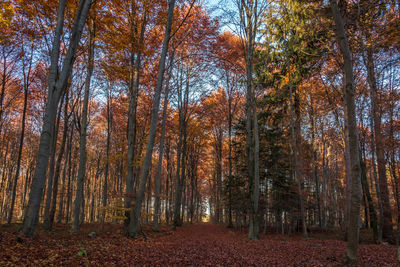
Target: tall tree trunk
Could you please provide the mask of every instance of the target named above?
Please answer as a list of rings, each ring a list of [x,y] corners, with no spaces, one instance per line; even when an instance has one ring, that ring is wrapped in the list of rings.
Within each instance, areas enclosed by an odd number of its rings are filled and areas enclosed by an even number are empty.
[[[239,10],[242,26],[245,33],[245,49],[246,71],[246,142],[247,164],[249,183],[250,198],[249,231],[248,238],[251,240],[255,240],[259,239],[259,216],[258,212],[259,188],[259,146],[258,125],[256,99],[254,90],[253,75],[253,55],[255,43],[255,37],[257,29],[258,19],[257,11],[258,11],[257,1],[246,1],[242,0],[239,5]]]
[[[27,164],[25,176],[24,190],[23,193],[21,200],[21,205],[22,209],[21,211],[23,216],[24,209],[25,211],[26,202],[26,198],[28,187],[30,184],[30,180],[32,172],[32,168],[33,164],[31,159]],[[1,185],[0,187],[1,189]]]
[[[94,47],[95,25],[93,18],[89,23],[89,30],[88,59],[86,79],[85,80],[84,97],[82,105],[81,125],[80,134],[79,166],[78,171],[77,184],[76,195],[74,203],[73,221],[72,226],[72,231],[76,232],[78,229],[84,192],[83,193],[84,185],[84,181],[86,174],[86,168],[87,154],[86,147],[87,137],[88,115],[88,106],[90,90],[91,77],[93,72],[94,64]]]
[[[345,104],[347,108],[347,112],[346,113],[349,131],[349,139],[350,159],[352,170],[352,185],[351,204],[349,221],[347,246],[345,254],[343,258],[344,263],[357,263],[358,261],[359,224],[360,216],[361,194],[360,169],[358,133],[355,111],[354,84],[352,58],[341,14],[337,5],[336,0],[330,0],[331,9],[336,26],[336,38],[344,61],[343,68],[345,82],[344,95]]]
[[[228,102],[228,203],[228,227],[231,228],[233,227],[232,216],[232,186],[233,181],[232,172],[232,88],[229,88],[229,83],[228,78],[227,76],[227,80]]]
[[[47,224],[44,223],[44,228],[47,229],[51,229],[53,224],[56,210],[57,203],[58,187],[58,182],[60,174],[61,167],[61,163],[65,148],[68,132],[68,110],[69,94],[67,91],[64,109],[64,126],[62,140],[59,154],[57,160],[56,165],[53,182],[53,186],[50,210],[49,215],[47,222]]]
[[[367,201],[368,205],[368,209],[370,216],[370,220],[373,231],[373,237],[375,242],[379,241],[378,240],[377,216],[376,212],[374,208],[372,197],[370,192],[368,183],[366,170],[366,166],[365,162],[361,159],[360,166],[361,164],[361,179],[362,187],[365,193],[365,197]]]
[[[133,207],[133,195],[135,192],[134,170],[136,167],[135,153],[140,154],[140,149],[135,149],[136,145],[136,121],[137,103],[139,90],[140,74],[141,60],[142,52],[140,48],[136,55],[136,59],[134,58],[135,54],[134,50],[136,49],[134,43],[132,43],[131,56],[131,66],[133,69],[130,80],[129,91],[130,96],[128,124],[128,143],[127,168],[126,189],[125,208],[130,209],[124,213],[127,218],[124,222],[124,228],[125,234],[129,235],[129,226],[131,219],[131,215]],[[144,14],[143,20],[141,28],[139,41],[140,47],[143,45],[144,39],[144,35],[146,26],[147,14]],[[138,29],[132,23],[131,28],[131,34]],[[135,13],[133,2],[132,4],[132,13]]]
[[[74,160],[72,160],[71,154],[70,152],[69,165],[67,191],[67,198],[66,217],[66,223],[69,223],[70,217],[70,210],[72,199],[72,184],[74,179],[75,181],[76,171],[76,161]],[[74,150],[73,159],[76,159],[78,155],[78,150],[76,149]],[[72,152],[72,148],[71,147],[71,152]]]
[[[25,78],[24,85],[24,100],[22,117],[21,124],[21,132],[20,136],[18,152],[17,161],[16,171],[13,183],[13,185],[11,203],[10,210],[8,218],[7,223],[10,224],[12,220],[14,207],[15,202],[17,185],[19,176],[21,161],[23,147],[25,131],[25,124],[27,107],[29,90],[28,87],[30,72],[31,67],[29,67],[27,78]]]
[[[380,242],[382,241],[382,232],[383,214],[383,210],[382,197],[376,168],[375,151],[375,141],[373,127],[373,118],[372,113],[370,117],[371,138],[371,145],[370,143],[371,149],[371,156],[372,174],[374,181],[376,194],[378,202],[379,215],[378,228],[378,237],[377,241]]]
[[[222,223],[222,141],[223,135],[222,130],[223,129],[220,128],[216,129],[216,176],[217,180],[216,197],[217,202],[216,209],[216,220],[217,224]]]
[[[320,183],[318,175],[317,153],[317,150],[315,142],[315,130],[314,109],[314,103],[312,95],[311,98],[311,103],[310,111],[311,127],[311,131],[312,153],[312,160],[313,176],[315,183],[315,193],[317,201],[317,211],[318,223],[319,227],[322,227],[322,212],[321,208],[320,191]]]
[[[106,164],[105,169],[104,180],[102,196],[102,208],[103,208],[101,216],[101,222],[102,226],[104,225],[106,210],[107,203],[108,189],[109,164],[110,158],[110,143],[112,127],[111,98],[109,90],[109,88],[107,88],[107,130],[106,151],[106,157],[105,162]]]
[[[158,231],[159,224],[160,210],[160,204],[161,182],[161,173],[163,157],[164,147],[165,134],[166,122],[168,103],[169,87],[169,83],[173,66],[172,65],[174,57],[174,53],[171,53],[169,65],[169,72],[166,83],[164,95],[164,99],[162,119],[162,125],[160,141],[159,155],[155,178],[155,214],[153,222],[153,230]]]
[[[174,209],[174,221],[173,225],[174,229],[178,226],[182,225],[181,213],[182,205],[182,192],[184,189],[185,168],[186,150],[187,146],[186,142],[187,138],[188,107],[188,102],[190,75],[188,70],[186,75],[186,85],[182,101],[182,84],[179,85],[178,98],[180,102],[179,111],[179,137],[178,144],[177,161],[176,187]],[[182,70],[181,75],[180,83],[182,83],[183,71]]]
[[[59,72],[58,67],[60,44],[64,21],[65,0],[60,0],[57,16],[57,23],[51,56],[51,63],[49,75],[49,87],[48,96],[38,152],[35,171],[32,182],[27,210],[25,214],[23,225],[23,231],[26,236],[32,237],[39,218],[38,216],[41,202],[43,189],[45,182],[49,156],[50,143],[52,138],[57,107],[61,96],[65,90],[69,78],[72,70],[76,52],[81,35],[91,4],[91,0],[81,0],[79,4],[75,18],[67,53],[63,61],[61,72]]]
[[[53,184],[54,176],[55,162],[55,158],[57,147],[57,140],[59,128],[60,120],[61,120],[62,104],[64,100],[64,95],[59,108],[57,115],[58,114],[56,122],[56,126],[54,129],[54,131],[51,143],[50,152],[50,164],[47,176],[48,176],[47,189],[46,187],[47,192],[46,193],[44,213],[43,218],[44,216],[44,222],[45,229],[48,229],[48,224],[50,207],[51,201]]]
[[[298,113],[299,105],[297,98],[297,92],[293,93],[293,89],[292,81],[291,76],[291,67],[290,60],[291,59],[287,58],[288,63],[289,87],[290,108],[291,128],[292,148],[294,159],[294,163],[295,171],[294,173],[297,180],[298,193],[299,195],[300,212],[302,223],[302,227],[304,238],[308,239],[307,227],[306,223],[304,203],[302,188],[302,182],[301,165],[298,152],[300,147],[299,143],[300,139],[300,131],[299,114],[296,114],[296,120],[299,123],[296,123],[294,119],[295,115],[294,112]],[[293,102],[293,94],[295,95],[295,99]]]
[[[168,13],[165,34],[161,54],[158,74],[154,98],[153,107],[151,113],[150,129],[149,134],[146,150],[146,152],[143,164],[138,191],[135,204],[132,209],[130,221],[129,226],[129,231],[128,235],[131,237],[136,237],[138,232],[138,226],[144,194],[146,184],[150,168],[155,138],[158,116],[162,86],[164,77],[165,65],[166,58],[170,39],[171,30],[175,0],[170,0],[168,7]]]
[[[71,151],[72,144],[73,130],[73,125],[71,131],[70,135],[66,149],[64,159],[64,164],[62,178],[62,184],[60,196],[59,205],[58,211],[59,211],[57,219],[57,223],[60,223],[63,217],[64,213],[63,214],[64,202],[65,186],[67,170],[69,168]]]
[[[388,184],[386,174],[386,164],[384,152],[384,141],[381,128],[381,120],[378,109],[379,105],[377,105],[378,97],[378,93],[375,75],[373,52],[372,48],[368,47],[367,49],[367,74],[369,86],[371,91],[370,95],[371,99],[372,112],[374,125],[375,149],[378,169],[379,179],[379,185],[381,193],[381,198],[383,210],[382,227],[382,238],[392,238],[393,230],[391,209],[390,205]]]
[[[165,187],[165,194],[166,198],[165,205],[165,215],[166,223],[169,224],[170,206],[169,185],[170,186],[169,184],[172,179],[172,174],[170,158],[170,146],[169,142],[167,142],[166,147],[166,155],[167,167],[167,171]]]

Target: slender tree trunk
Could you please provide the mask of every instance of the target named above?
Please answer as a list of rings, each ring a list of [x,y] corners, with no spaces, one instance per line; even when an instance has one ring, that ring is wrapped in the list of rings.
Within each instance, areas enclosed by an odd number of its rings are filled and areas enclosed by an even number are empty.
[[[51,143],[50,154],[50,164],[47,176],[48,176],[48,180],[47,184],[46,193],[44,213],[43,218],[44,216],[44,222],[43,222],[45,229],[48,229],[49,212],[50,208],[52,193],[54,176],[55,160],[55,156],[57,148],[57,140],[59,128],[59,123],[60,125],[62,107],[63,99],[62,101],[57,114],[58,114],[56,122],[56,126],[54,129],[54,131]]]
[[[134,51],[135,47],[133,42],[132,44],[131,57],[131,65],[134,70],[131,74],[130,83],[130,88],[129,90],[130,96],[128,124],[128,143],[127,166],[126,191],[125,208],[130,209],[125,212],[125,216],[128,218],[124,222],[124,228],[125,234],[129,235],[129,226],[131,219],[131,215],[133,207],[133,196],[135,192],[135,186],[134,169],[136,168],[136,164],[135,153],[139,154],[140,149],[135,149],[136,143],[136,120],[137,102],[139,90],[140,74],[141,60],[142,52],[140,48],[136,55],[136,61],[134,55]],[[146,25],[147,16],[145,13],[142,23],[139,42],[142,47],[144,40],[144,36]],[[131,25],[132,29],[131,28],[132,33],[138,28],[134,29],[134,25]],[[134,13],[134,6],[132,3],[132,13]]]
[[[22,208],[21,213],[22,211],[22,218],[23,216],[23,212],[25,211],[26,201],[26,197],[29,184],[30,186],[30,181],[32,170],[32,165],[33,165],[31,160],[30,160],[27,166],[26,171],[25,177],[24,190],[21,202],[22,204]],[[1,189],[1,185],[0,187]]]
[[[381,198],[383,210],[382,227],[382,238],[392,238],[393,231],[392,224],[392,217],[389,196],[389,192],[387,179],[386,174],[386,165],[384,151],[384,140],[382,135],[381,124],[381,119],[379,113],[377,104],[378,98],[378,93],[375,76],[374,61],[373,56],[373,52],[372,48],[367,48],[367,73],[369,86],[371,91],[370,95],[371,99],[372,112],[374,123],[374,127],[375,147],[377,162],[379,178],[379,185],[381,193]]]
[[[239,11],[241,15],[241,22],[245,32],[245,41],[246,77],[246,141],[247,163],[248,175],[249,179],[250,199],[249,232],[248,236],[250,240],[259,240],[259,216],[258,211],[259,189],[259,168],[258,164],[259,150],[258,122],[256,100],[254,91],[253,74],[253,55],[255,43],[255,36],[257,28],[258,17],[257,12],[257,2],[249,1],[242,1],[239,7]]]
[[[169,142],[167,142],[166,149],[166,155],[167,167],[167,171],[165,187],[165,194],[166,198],[165,203],[165,214],[166,224],[169,224],[170,204],[169,189],[169,184],[171,180],[171,176],[172,170],[171,172],[170,153],[170,147]]]
[[[51,56],[51,65],[49,75],[49,90],[44,119],[36,163],[36,166],[31,187],[29,201],[23,224],[23,231],[26,236],[32,237],[39,218],[39,212],[48,163],[50,143],[52,139],[55,119],[57,107],[61,96],[65,90],[68,80],[70,76],[75,58],[76,51],[87,16],[89,10],[91,5],[91,0],[81,0],[78,7],[71,35],[70,42],[66,55],[63,61],[61,72],[59,72],[58,67],[60,44],[64,21],[65,0],[60,0],[57,16],[57,23]]]
[[[156,231],[160,230],[158,228],[160,213],[160,204],[161,182],[161,173],[163,157],[164,147],[165,134],[166,122],[168,103],[169,87],[169,83],[173,66],[172,65],[174,57],[174,52],[170,57],[169,68],[170,68],[166,83],[164,98],[163,110],[162,119],[162,125],[160,141],[159,155],[155,178],[155,191],[156,196],[155,201],[155,214],[153,222],[153,229]]]
[[[348,240],[345,254],[343,258],[344,263],[357,263],[358,261],[359,224],[360,216],[361,194],[360,169],[358,133],[355,111],[354,84],[352,60],[351,52],[349,46],[348,41],[343,22],[336,0],[330,0],[331,8],[336,27],[336,38],[344,61],[343,68],[345,82],[344,95],[345,104],[347,108],[346,114],[348,123],[349,133],[349,139],[350,159],[352,170],[352,186],[351,203],[348,232]]]
[[[51,229],[53,224],[56,210],[57,203],[58,187],[58,182],[60,174],[62,157],[63,157],[68,133],[68,109],[69,95],[67,91],[66,98],[64,109],[64,126],[62,140],[59,154],[57,159],[54,177],[53,182],[53,186],[50,210],[49,215],[49,217],[47,221],[47,224],[44,223],[44,228],[47,229]]]
[[[299,157],[299,151],[300,145],[299,143],[300,139],[300,135],[299,110],[299,106],[297,94],[298,93],[294,93],[295,97],[295,101],[293,101],[293,87],[291,77],[291,67],[290,60],[291,59],[287,58],[288,62],[289,72],[289,86],[290,110],[291,126],[292,148],[294,159],[294,163],[295,171],[294,173],[297,180],[300,207],[300,211],[302,223],[302,227],[304,238],[308,239],[307,227],[306,223],[304,202],[302,186],[302,182],[301,165]],[[298,122],[293,121],[295,116]]]
[[[315,143],[315,130],[314,109],[314,104],[313,97],[311,97],[310,117],[311,121],[311,126],[312,158],[313,176],[315,183],[315,193],[317,201],[317,211],[318,223],[319,227],[322,227],[322,214],[321,210],[320,189],[320,184],[318,174],[317,153],[317,151]]]
[[[144,194],[146,184],[150,168],[155,137],[157,124],[161,93],[164,75],[166,58],[170,39],[171,30],[175,0],[170,0],[168,7],[168,13],[165,33],[160,60],[159,68],[154,99],[151,115],[150,128],[146,151],[141,174],[140,182],[136,199],[136,203],[132,209],[130,221],[129,226],[129,233],[128,233],[130,237],[136,237],[138,232],[138,226]]]
[[[216,195],[217,202],[216,209],[216,220],[217,224],[222,223],[222,136],[222,129],[220,128],[219,127],[216,131],[216,173],[217,182]]]
[[[228,227],[231,228],[233,227],[232,216],[232,186],[233,181],[232,172],[232,89],[227,88],[228,90],[228,195],[228,202],[229,200],[228,207]],[[227,87],[229,87],[229,83],[227,81]]]
[[[21,132],[20,136],[18,153],[16,171],[13,184],[11,203],[10,210],[8,218],[7,223],[10,224],[12,220],[14,207],[15,202],[17,185],[19,176],[21,161],[23,147],[25,131],[25,125],[27,106],[29,90],[28,89],[28,80],[27,80],[25,81],[24,90],[24,100],[22,117],[21,124]],[[29,80],[29,73],[28,74],[28,78]],[[29,72],[30,72],[30,66],[29,68]]]
[[[182,101],[182,84],[179,85],[178,98],[180,102],[179,111],[179,138],[178,142],[177,165],[176,190],[175,194],[174,215],[174,229],[178,226],[182,225],[182,218],[181,214],[182,204],[182,192],[184,189],[184,179],[186,174],[185,170],[186,150],[187,146],[186,142],[187,136],[188,110],[188,100],[189,90],[190,74],[188,69],[186,76],[186,84],[184,93]],[[182,82],[183,70],[180,75],[182,75],[180,80],[181,84]]]
[[[181,122],[181,126],[180,143],[181,148],[180,149],[180,153],[178,153],[180,157],[178,158],[180,162],[180,171],[177,171],[177,181],[175,197],[174,214],[174,228],[182,225],[181,213],[182,207],[182,191],[184,191],[184,182],[186,173],[185,169],[186,149],[187,129],[186,115],[182,115]],[[182,111],[183,114],[186,114],[186,111]]]
[[[378,202],[379,215],[378,228],[378,240],[376,241],[381,242],[382,240],[382,230],[383,212],[383,208],[381,194],[379,182],[377,174],[375,156],[375,143],[374,139],[373,122],[373,116],[370,116],[371,139],[371,156],[372,174],[374,181],[376,194]]]
[[[77,184],[76,195],[74,203],[74,211],[73,215],[72,231],[76,232],[78,228],[82,205],[84,192],[83,193],[84,185],[84,181],[86,174],[86,168],[87,154],[86,147],[87,137],[88,115],[88,106],[90,90],[91,77],[93,72],[94,64],[94,43],[95,29],[94,18],[89,23],[89,35],[88,58],[87,73],[85,82],[84,95],[82,106],[81,124],[80,135],[79,166],[78,171]]]
[[[365,163],[362,159],[360,163],[361,167],[361,179],[362,187],[365,193],[365,197],[368,204],[368,209],[370,216],[370,220],[373,231],[373,237],[375,242],[379,241],[378,240],[377,216],[376,212],[374,208],[372,197],[370,192],[367,178],[366,167]]]
[[[350,154],[349,135],[348,120],[346,116],[345,114],[344,116],[344,135],[345,133],[344,140],[344,155],[346,175],[345,191],[346,193],[345,197],[346,197],[345,215],[344,219],[345,229],[345,240],[347,240],[347,233],[349,225],[349,221],[351,205],[352,187],[352,167],[350,159]],[[345,105],[344,109],[344,113],[346,114],[347,112],[347,108]]]
[[[97,192],[97,188],[96,185],[101,172],[100,167],[101,156],[100,154],[97,160],[97,165],[95,174],[94,179],[93,188],[91,191],[89,186],[88,190],[89,188],[89,192],[92,192],[91,204],[90,211],[90,222],[92,222],[94,221],[95,213],[95,196]]]
[[[106,151],[106,160],[105,158],[106,164],[105,168],[104,181],[103,189],[102,204],[102,209],[103,207],[101,218],[101,223],[103,227],[105,219],[107,202],[108,190],[108,179],[109,174],[110,148],[110,143],[112,127],[112,114],[110,109],[111,103],[111,98],[110,93],[108,87],[107,90],[107,130]]]
[[[64,158],[64,164],[62,178],[62,185],[60,195],[59,206],[58,211],[57,223],[60,223],[63,217],[64,200],[65,188],[65,181],[67,172],[67,168],[69,168],[69,160],[71,152],[72,141],[73,131],[73,125],[71,131],[71,132],[68,142]]]
[[[72,152],[72,147],[71,150],[69,161],[69,165],[67,191],[67,198],[66,217],[66,223],[69,223],[70,215],[70,208],[72,200],[72,185],[74,178],[75,180],[76,168],[76,161],[74,160],[72,161],[72,156],[71,158]],[[76,148],[73,155],[73,159],[77,159],[77,154],[78,150]]]

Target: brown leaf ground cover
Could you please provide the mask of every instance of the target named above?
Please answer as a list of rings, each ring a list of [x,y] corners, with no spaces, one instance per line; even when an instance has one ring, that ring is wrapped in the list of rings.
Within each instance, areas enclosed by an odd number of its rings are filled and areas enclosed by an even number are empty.
[[[340,260],[345,248],[345,243],[339,240],[327,239],[312,239],[305,241],[300,236],[262,235],[260,241],[248,241],[246,233],[207,223],[201,223],[182,227],[175,231],[171,231],[168,227],[163,226],[160,232],[153,232],[146,228],[147,240],[142,237],[136,240],[129,239],[123,236],[119,226],[109,225],[102,230],[97,237],[91,237],[87,234],[93,230],[93,226],[84,226],[78,234],[69,233],[67,226],[57,226],[55,230],[49,232],[41,231],[32,240],[22,237],[4,226],[0,228],[0,266],[341,266]],[[397,247],[393,246],[362,244],[360,248],[360,254],[361,266],[400,266],[396,260]]]

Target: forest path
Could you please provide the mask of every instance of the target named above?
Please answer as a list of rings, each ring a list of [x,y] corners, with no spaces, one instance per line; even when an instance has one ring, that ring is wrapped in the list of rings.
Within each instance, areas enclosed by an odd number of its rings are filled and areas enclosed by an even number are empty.
[[[164,236],[141,244],[132,248],[134,254],[130,264],[152,266],[197,266],[342,266],[340,262],[345,248],[345,242],[337,240],[305,240],[299,236],[291,237],[279,235],[262,235],[259,241],[248,241],[247,234],[229,229],[224,226],[207,223],[200,223],[192,225],[187,225],[179,228],[170,235]],[[396,247],[369,245],[361,245],[360,256],[363,266],[395,266],[396,262]]]
[[[127,238],[122,234],[120,225],[113,225],[114,230],[101,231],[97,237],[88,237],[89,229],[81,229],[78,234],[69,234],[69,224],[52,231],[43,231],[39,233],[32,239],[18,238],[18,233],[12,233],[5,231],[0,231],[0,266],[342,266],[340,262],[346,246],[345,242],[338,240],[323,240],[311,239],[307,241],[300,236],[268,235],[261,235],[261,240],[255,241],[249,241],[246,233],[233,230],[221,225],[216,225],[209,223],[200,223],[181,227],[172,232],[167,226],[162,226],[163,231],[156,233],[148,231],[149,238],[145,241],[143,237],[136,239]],[[361,244],[360,249],[360,256],[361,266],[399,266],[396,259],[397,248],[393,246]]]

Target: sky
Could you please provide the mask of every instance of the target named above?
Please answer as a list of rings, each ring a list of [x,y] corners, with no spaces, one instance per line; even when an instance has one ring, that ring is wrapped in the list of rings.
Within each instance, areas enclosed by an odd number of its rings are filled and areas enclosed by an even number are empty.
[[[210,13],[208,14],[212,17],[219,17],[220,22],[221,32],[228,31],[234,32],[233,24],[229,23],[231,22],[226,14],[224,16],[224,11],[222,10],[234,10],[233,1],[235,0],[197,0],[199,1],[208,9]]]

